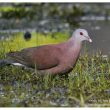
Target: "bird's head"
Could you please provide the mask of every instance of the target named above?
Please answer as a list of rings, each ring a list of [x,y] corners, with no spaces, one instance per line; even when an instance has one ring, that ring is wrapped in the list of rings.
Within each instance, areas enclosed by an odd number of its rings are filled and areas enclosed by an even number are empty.
[[[73,34],[73,35],[75,38],[76,39],[81,42],[82,41],[86,41],[84,40],[91,42],[92,42],[92,40],[89,36],[87,31],[84,29],[76,29]]]

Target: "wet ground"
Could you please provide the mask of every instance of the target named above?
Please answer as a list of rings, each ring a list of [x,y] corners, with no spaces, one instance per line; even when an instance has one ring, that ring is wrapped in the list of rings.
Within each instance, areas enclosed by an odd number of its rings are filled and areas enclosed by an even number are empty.
[[[89,44],[90,47],[89,52],[95,52],[100,50],[102,53],[102,54],[106,55],[104,54],[110,55],[110,22],[104,22],[98,21],[100,22],[91,21],[83,24],[82,25],[81,27],[87,29],[89,33],[91,38],[92,38],[93,42],[94,43]]]

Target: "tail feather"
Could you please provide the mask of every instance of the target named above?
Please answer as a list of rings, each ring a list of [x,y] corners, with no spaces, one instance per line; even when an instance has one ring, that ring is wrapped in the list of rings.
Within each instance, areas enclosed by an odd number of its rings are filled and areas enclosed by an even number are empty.
[[[12,64],[14,62],[8,59],[3,59],[1,60],[0,61],[0,67],[1,67]]]
[[[25,66],[12,60],[7,59],[4,59],[0,60],[0,67],[3,67],[8,65],[12,65],[25,67]]]
[[[17,52],[10,52],[6,54],[7,57],[12,60],[16,62],[15,63],[19,63],[23,65],[28,65],[24,59],[25,59],[25,54],[24,56],[23,52],[15,51]],[[15,65],[16,65],[17,64],[15,64]]]
[[[3,61],[5,60],[0,60],[0,67],[4,66],[5,65],[7,64]]]

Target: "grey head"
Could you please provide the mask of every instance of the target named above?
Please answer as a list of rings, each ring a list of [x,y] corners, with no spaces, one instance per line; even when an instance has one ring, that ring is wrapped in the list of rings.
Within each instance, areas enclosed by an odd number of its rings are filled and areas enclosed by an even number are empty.
[[[92,40],[89,36],[87,30],[83,29],[76,29],[73,33],[72,37],[77,41],[81,42],[86,40],[87,41],[92,42]]]

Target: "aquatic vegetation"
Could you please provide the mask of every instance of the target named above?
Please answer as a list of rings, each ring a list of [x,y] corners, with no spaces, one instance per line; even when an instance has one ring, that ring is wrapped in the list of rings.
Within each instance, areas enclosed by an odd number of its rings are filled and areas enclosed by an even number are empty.
[[[103,56],[101,52],[97,52],[97,54],[89,56],[89,55],[86,51],[79,59],[76,66],[71,73],[67,76],[57,76],[53,77],[49,75],[45,75],[44,77],[39,76],[36,72],[34,73],[33,73],[28,70],[23,68],[10,65],[3,68],[0,68],[0,106],[3,107],[16,107],[14,106],[23,107],[53,107],[51,106],[58,107],[62,106],[65,107],[70,107],[91,106],[110,106],[110,60],[108,56]],[[65,34],[57,33],[56,38],[52,38],[50,33],[49,35],[45,36],[40,33],[32,33],[33,38],[29,41],[25,41],[23,38],[23,34],[21,33],[17,33],[12,37],[7,40],[0,41],[0,59],[5,58],[5,53],[10,51],[19,50],[26,47],[36,46],[49,43],[56,43],[67,40],[68,39],[68,35],[66,32]]]

